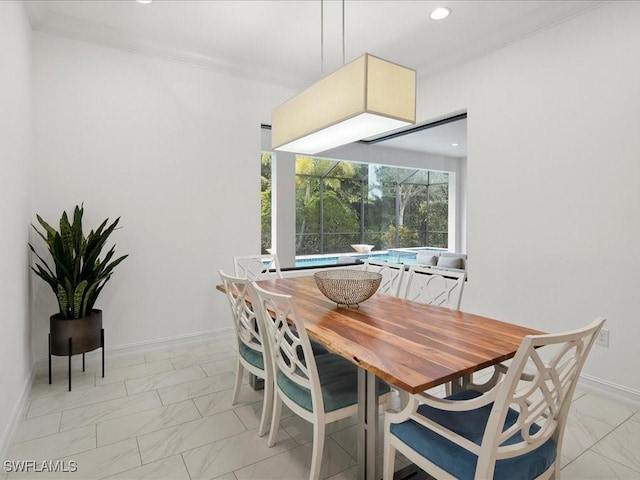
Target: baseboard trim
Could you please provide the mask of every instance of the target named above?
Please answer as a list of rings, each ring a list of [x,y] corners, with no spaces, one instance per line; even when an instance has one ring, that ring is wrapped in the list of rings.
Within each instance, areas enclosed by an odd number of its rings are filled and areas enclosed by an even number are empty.
[[[108,346],[105,350],[105,355],[110,355],[114,356],[128,354],[151,351],[155,349],[165,348],[173,346],[180,346],[209,340],[213,341],[216,338],[222,337],[227,338],[233,336],[234,332],[233,328],[224,328],[220,329],[206,331],[180,335],[172,337],[168,337],[122,345],[110,348]]]
[[[609,399],[618,403],[624,404],[635,409],[640,409],[640,391],[636,390],[595,377],[586,374],[582,374],[579,381],[578,388],[586,391]]]
[[[162,348],[184,346],[193,343],[199,343],[204,341],[222,338],[232,338],[235,333],[233,327],[224,328],[169,337],[138,342],[111,347],[107,346],[105,349],[105,357],[109,358],[124,355],[147,352]],[[90,358],[101,354],[99,349],[88,353],[85,357]],[[36,365],[44,362],[48,362],[48,357],[37,360]]]
[[[0,438],[0,459],[4,464],[11,442],[15,435],[17,429],[27,410],[29,401],[29,394],[35,373],[35,368],[33,364],[31,369],[25,379],[20,396],[14,407],[7,426],[6,427]]]

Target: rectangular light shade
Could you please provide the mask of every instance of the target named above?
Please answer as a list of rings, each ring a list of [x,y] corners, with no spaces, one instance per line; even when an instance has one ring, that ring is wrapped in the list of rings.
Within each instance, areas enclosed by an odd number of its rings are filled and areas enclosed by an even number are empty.
[[[306,154],[313,154],[391,130],[415,123],[416,71],[367,54],[364,54],[295,97],[274,109],[272,113],[272,145],[274,149]]]

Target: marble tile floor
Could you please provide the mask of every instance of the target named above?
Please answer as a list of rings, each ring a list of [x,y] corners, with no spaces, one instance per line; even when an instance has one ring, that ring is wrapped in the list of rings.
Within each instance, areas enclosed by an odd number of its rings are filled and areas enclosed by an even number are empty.
[[[257,437],[257,431],[262,403],[262,394],[245,385],[235,406],[230,405],[234,374],[235,345],[231,338],[213,343],[202,342],[144,353],[107,357],[105,379],[101,378],[99,356],[87,357],[87,371],[82,373],[79,358],[73,358],[73,392],[67,392],[67,359],[55,358],[53,371],[54,385],[48,385],[46,365],[39,365],[24,415],[5,460],[62,461],[57,466],[69,469],[73,461],[77,472],[8,472],[4,460],[0,480],[27,478],[102,479],[171,479],[197,480],[304,479],[308,477],[312,442],[312,426],[285,409],[276,445],[268,449],[265,437]],[[574,397],[562,452],[562,479],[640,479],[640,411],[579,390]],[[328,428],[322,471],[322,478],[334,480],[356,479],[355,417],[334,423]],[[396,469],[408,464],[399,454]]]

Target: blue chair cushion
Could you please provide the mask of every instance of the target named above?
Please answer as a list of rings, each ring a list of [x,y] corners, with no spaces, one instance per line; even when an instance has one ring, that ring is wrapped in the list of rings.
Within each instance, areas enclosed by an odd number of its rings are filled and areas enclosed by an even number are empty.
[[[315,356],[322,392],[325,412],[331,412],[357,403],[357,367],[338,355],[328,353]],[[313,411],[312,399],[310,390],[299,385],[290,379],[281,372],[277,373],[277,384],[285,395],[309,412]],[[389,392],[391,388],[384,382],[378,379],[377,386],[378,395]]]
[[[240,342],[239,345],[239,353],[243,359],[244,359],[249,363],[262,370],[264,370],[264,362],[263,353],[255,350]]]
[[[412,420],[408,420],[398,424],[392,424],[390,428],[391,433],[421,455],[439,467],[460,479],[474,479],[478,456]],[[550,438],[536,450],[520,456],[496,461],[494,479],[515,480],[529,480],[537,477],[547,470],[554,462],[557,450],[555,442]],[[417,409],[420,414],[475,443],[480,446],[493,403],[475,410],[459,412],[445,411],[422,405]],[[467,400],[482,395],[477,392],[463,391],[446,398],[454,400]],[[517,421],[518,414],[514,409],[509,409],[503,430],[507,429]],[[505,445],[513,444],[522,441],[522,435],[518,432],[502,444]],[[541,428],[534,423],[529,431],[533,434]]]

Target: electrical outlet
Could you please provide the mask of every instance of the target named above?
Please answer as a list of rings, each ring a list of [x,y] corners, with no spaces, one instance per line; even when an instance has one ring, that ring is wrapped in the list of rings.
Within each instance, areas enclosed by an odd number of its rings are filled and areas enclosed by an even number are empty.
[[[609,347],[609,330],[604,328],[599,331],[598,336],[596,341],[597,345],[599,345],[605,347]]]

